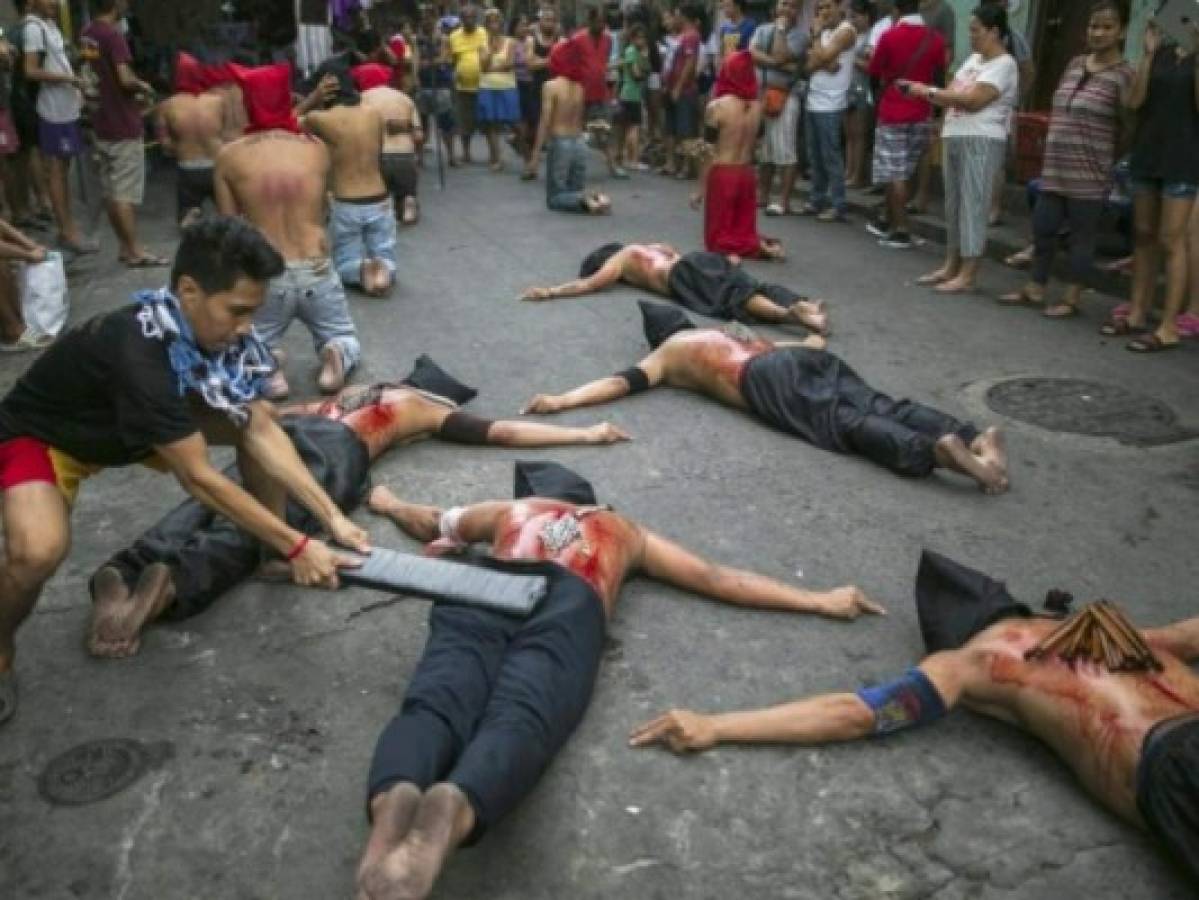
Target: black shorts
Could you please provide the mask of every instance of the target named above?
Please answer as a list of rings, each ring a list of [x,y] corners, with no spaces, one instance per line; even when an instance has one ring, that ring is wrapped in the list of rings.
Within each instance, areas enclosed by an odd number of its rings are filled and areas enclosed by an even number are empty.
[[[628,101],[622,100],[620,103],[620,114],[622,123],[627,126],[634,127],[640,127],[643,123],[642,103],[639,101]]]
[[[404,199],[416,196],[418,177],[417,161],[415,153],[383,153],[380,160],[381,172],[385,183],[395,203],[397,215],[402,212],[402,203]]]
[[[699,137],[700,115],[698,95],[683,95],[676,101],[667,93],[664,100],[664,116],[665,133],[669,136],[684,140]]]
[[[202,209],[205,198],[215,203],[214,188],[214,166],[198,168],[186,168],[181,165],[177,167],[177,183],[176,187],[177,203],[177,218],[182,219],[191,209]]]
[[[1145,737],[1136,774],[1136,794],[1137,806],[1150,831],[1194,880],[1199,881],[1199,713],[1158,722]]]

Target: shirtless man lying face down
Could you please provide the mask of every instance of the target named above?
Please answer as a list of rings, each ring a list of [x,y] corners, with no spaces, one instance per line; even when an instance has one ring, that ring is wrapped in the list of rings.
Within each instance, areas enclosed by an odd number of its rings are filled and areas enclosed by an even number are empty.
[[[369,467],[389,449],[432,437],[455,443],[483,446],[532,447],[611,444],[629,439],[626,433],[606,422],[590,427],[561,427],[518,421],[493,421],[468,414],[458,407],[475,396],[474,390],[455,381],[424,356],[404,382],[348,388],[328,401],[284,408],[280,422],[313,475],[341,510],[349,512],[361,502],[369,486]],[[227,521],[191,500],[174,509],[127,548],[118,552],[94,574],[90,584],[94,605],[89,648],[96,656],[123,657],[137,653],[143,628],[157,618],[182,619],[197,614],[257,568],[262,558],[262,545]],[[316,533],[320,524],[294,507],[288,510],[288,520],[301,532]]]
[[[991,428],[980,434],[973,426],[927,406],[907,400],[898,401],[866,384],[842,359],[813,345],[820,337],[810,337],[804,342],[771,342],[742,325],[697,329],[679,309],[641,301],[646,338],[654,351],[634,367],[559,395],[537,395],[523,412],[549,413],[611,401],[662,384],[688,389],[749,412],[766,423],[829,451],[859,454],[902,475],[926,476],[939,466],[969,476],[987,493],[998,494],[1008,489],[1006,453],[999,429]]]
[[[475,608],[436,604],[430,614],[430,634],[421,660],[412,676],[401,709],[379,738],[368,780],[369,810],[373,826],[359,871],[359,900],[389,900],[426,897],[450,853],[460,845],[474,843],[528,794],[585,714],[598,670],[606,628],[626,578],[639,573],[702,596],[742,606],[851,618],[883,611],[852,586],[814,594],[756,574],[713,564],[597,503],[589,483],[554,463],[517,463],[517,500],[491,502],[446,510],[403,503],[382,486],[372,492],[371,507],[393,519],[409,535],[443,550],[490,542],[490,555],[477,561],[488,568],[545,575],[549,592],[529,618],[521,619]]]
[[[1199,880],[1199,678],[1189,666],[1199,659],[1199,616],[1159,628],[1135,629],[1111,603],[1091,604],[1065,620],[1028,617],[1028,608],[1014,602],[1000,584],[934,554],[926,553],[916,587],[928,654],[919,665],[889,683],[847,693],[820,695],[766,709],[710,715],[675,709],[632,731],[631,743],[638,748],[661,742],[679,753],[704,750],[721,743],[788,743],[811,745],[848,741],[933,723],[958,704],[1028,731],[1049,745],[1073,771],[1087,792],[1124,820],[1153,834],[1195,880]],[[972,626],[984,626],[959,640],[929,621],[924,605],[957,605],[956,617],[965,611],[951,596],[970,580],[982,584]]]
[[[610,243],[602,246],[586,257],[581,265],[578,279],[552,287],[534,287],[525,292],[521,299],[535,301],[579,296],[594,293],[622,281],[672,299],[693,312],[713,318],[780,325],[791,324],[801,325],[823,335],[829,330],[824,300],[812,301],[781,285],[760,282],[722,255],[708,252],[681,253],[667,244],[646,245]]]

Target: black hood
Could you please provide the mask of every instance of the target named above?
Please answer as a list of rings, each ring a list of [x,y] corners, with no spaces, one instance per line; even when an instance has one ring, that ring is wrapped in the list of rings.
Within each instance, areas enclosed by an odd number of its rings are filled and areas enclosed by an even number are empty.
[[[594,274],[606,263],[609,258],[623,249],[623,244],[615,242],[605,244],[585,257],[580,266],[579,273],[579,278],[587,278]]]
[[[440,368],[429,356],[422,354],[416,361],[411,372],[401,382],[411,387],[444,397],[460,405],[468,403],[477,396],[477,390],[461,383]]]
[[[591,484],[581,476],[560,464],[549,461],[519,461],[515,464],[514,479],[514,498],[519,499],[530,497],[542,497],[582,505],[594,506],[598,503]]]
[[[675,307],[647,301],[637,301],[642,314],[645,337],[650,346],[655,349],[678,331],[697,327],[682,311]]]

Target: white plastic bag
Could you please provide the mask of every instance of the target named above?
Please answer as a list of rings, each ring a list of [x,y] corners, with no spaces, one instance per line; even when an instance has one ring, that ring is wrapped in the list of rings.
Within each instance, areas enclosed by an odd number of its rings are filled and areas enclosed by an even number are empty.
[[[57,336],[65,326],[69,311],[66,276],[62,255],[57,252],[49,252],[44,262],[24,264],[21,280],[21,301],[23,317],[27,328],[41,334]]]

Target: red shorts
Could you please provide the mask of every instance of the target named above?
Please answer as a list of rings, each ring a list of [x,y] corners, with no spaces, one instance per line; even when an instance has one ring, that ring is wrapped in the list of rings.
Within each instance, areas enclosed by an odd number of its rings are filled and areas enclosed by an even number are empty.
[[[0,490],[6,490],[30,482],[45,482],[57,486],[58,480],[55,468],[50,456],[50,446],[32,437],[22,436],[0,443]]]

